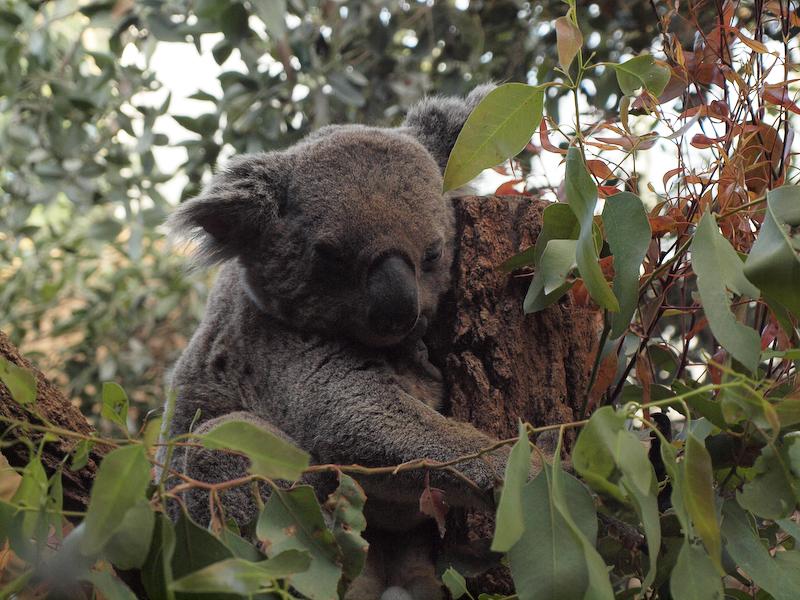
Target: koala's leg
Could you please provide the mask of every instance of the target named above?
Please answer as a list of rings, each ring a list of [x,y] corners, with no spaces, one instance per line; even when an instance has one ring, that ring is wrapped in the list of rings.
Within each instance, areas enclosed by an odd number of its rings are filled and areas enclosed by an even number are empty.
[[[349,588],[344,600],[439,600],[443,599],[442,584],[436,577],[433,550],[433,538],[435,534],[429,526],[425,525],[404,533],[369,530],[365,536],[370,544],[365,569]]]
[[[185,475],[206,483],[219,483],[246,476],[249,462],[245,457],[217,450],[190,448],[185,454],[185,460],[182,470]],[[248,525],[253,522],[257,515],[258,509],[252,484],[248,484],[220,491],[219,498],[226,517],[234,519],[240,527]],[[293,444],[291,438],[268,422],[249,412],[240,411],[228,414],[205,422],[195,429],[194,433],[203,434],[224,422],[232,420],[246,421],[276,435]],[[206,525],[211,519],[209,491],[201,488],[194,488],[185,493],[183,498],[190,516],[199,524]],[[260,481],[258,487],[261,496],[264,500],[269,496],[270,487]]]
[[[374,543],[371,535],[365,534],[370,544],[365,565],[362,571],[349,586],[343,600],[378,600],[386,587],[385,554],[385,549],[383,545]]]
[[[396,550],[391,562],[387,563],[387,571],[389,587],[387,593],[394,587],[404,590],[412,600],[441,600],[443,596],[442,584],[436,575],[433,542],[434,531],[427,524],[401,535],[392,541]]]

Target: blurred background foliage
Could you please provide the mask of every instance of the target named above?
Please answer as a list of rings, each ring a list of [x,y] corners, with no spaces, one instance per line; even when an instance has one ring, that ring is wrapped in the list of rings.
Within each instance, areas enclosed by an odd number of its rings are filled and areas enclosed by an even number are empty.
[[[233,154],[287,146],[317,127],[334,122],[398,123],[408,106],[428,93],[461,94],[485,80],[543,83],[557,76],[555,34],[550,21],[564,12],[563,2],[482,1],[186,0],[38,1],[0,0],[0,325],[29,356],[36,358],[87,413],[96,408],[100,381],[116,380],[130,390],[132,426],[163,399],[164,373],[184,345],[201,312],[209,279],[205,274],[187,274],[184,261],[166,246],[161,224],[174,203],[196,194],[218,162]],[[598,61],[617,62],[659,42],[654,7],[648,0],[600,1],[578,7],[588,46]],[[172,109],[176,99],[155,92],[169,87],[150,66],[153,53],[164,44],[194,45],[197,52],[208,52],[203,36],[216,40],[210,50],[219,73],[196,73],[197,89],[190,97],[208,108],[193,117]],[[617,89],[612,73],[599,68],[582,85],[590,105],[616,111]],[[173,149],[184,157],[175,168],[159,160],[159,149]],[[558,97],[548,97],[548,114],[558,120]],[[693,36],[696,28],[687,26],[682,36]]]

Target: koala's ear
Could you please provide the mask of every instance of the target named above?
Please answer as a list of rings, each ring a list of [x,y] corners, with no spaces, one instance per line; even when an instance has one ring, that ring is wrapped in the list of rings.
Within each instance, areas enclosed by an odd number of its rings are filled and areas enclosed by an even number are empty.
[[[495,88],[495,84],[490,83],[478,86],[465,98],[436,96],[425,99],[410,109],[403,124],[406,131],[416,137],[428,150],[436,161],[442,172],[444,172],[450,153],[463,126],[471,112],[486,95]]]
[[[215,175],[199,196],[180,205],[167,221],[171,238],[181,240],[196,240],[198,244],[194,253],[197,263],[208,266],[242,255],[256,247],[264,235],[268,235],[285,208],[286,192],[291,166],[291,159],[287,154],[278,152],[243,156],[232,159],[226,167]]]

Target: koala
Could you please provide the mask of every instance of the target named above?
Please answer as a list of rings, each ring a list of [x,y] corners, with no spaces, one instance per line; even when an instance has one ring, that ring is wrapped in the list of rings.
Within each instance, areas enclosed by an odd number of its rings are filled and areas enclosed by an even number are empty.
[[[211,180],[200,196],[181,205],[167,221],[173,235],[196,240],[196,259],[203,265],[222,264],[203,319],[173,371],[172,385],[177,395],[173,418],[164,432],[165,437],[207,431],[228,419],[245,419],[305,449],[316,463],[357,464],[373,467],[395,465],[421,457],[443,462],[486,448],[496,441],[468,424],[448,418],[438,411],[444,393],[441,374],[428,360],[423,336],[449,283],[454,247],[454,214],[442,191],[442,171],[469,112],[492,87],[480,86],[465,98],[433,97],[413,107],[399,128],[340,125],[324,127],[288,149],[235,158]],[[350,586],[349,600],[436,599],[443,593],[434,573],[428,521],[419,514],[419,498],[426,484],[422,469],[387,476],[358,476],[368,498],[365,508],[370,546],[365,572]],[[495,483],[502,477],[508,452],[505,448],[455,466],[474,486],[443,470],[429,471],[430,485],[443,490],[449,505],[491,509]],[[208,482],[226,481],[246,474],[246,459],[219,452],[177,449],[171,467]],[[222,493],[225,513],[244,525],[256,516],[257,505],[250,485]],[[182,498],[193,518],[202,523],[211,519],[207,494],[193,490]],[[309,481],[322,499],[335,484],[330,477],[321,476]]]

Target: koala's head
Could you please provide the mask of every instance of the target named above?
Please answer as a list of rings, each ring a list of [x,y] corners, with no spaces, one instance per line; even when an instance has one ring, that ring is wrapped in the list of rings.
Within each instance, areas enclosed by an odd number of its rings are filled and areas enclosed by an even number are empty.
[[[454,233],[452,207],[442,194],[441,171],[463,123],[478,98],[470,103],[454,99],[433,99],[419,106],[399,129],[346,126],[328,126],[286,151],[239,157],[217,174],[199,197],[181,205],[168,221],[175,234],[198,237],[198,256],[207,263],[238,259],[246,293],[267,313],[298,330],[352,337],[369,346],[396,345],[414,331],[424,327],[449,283]]]

